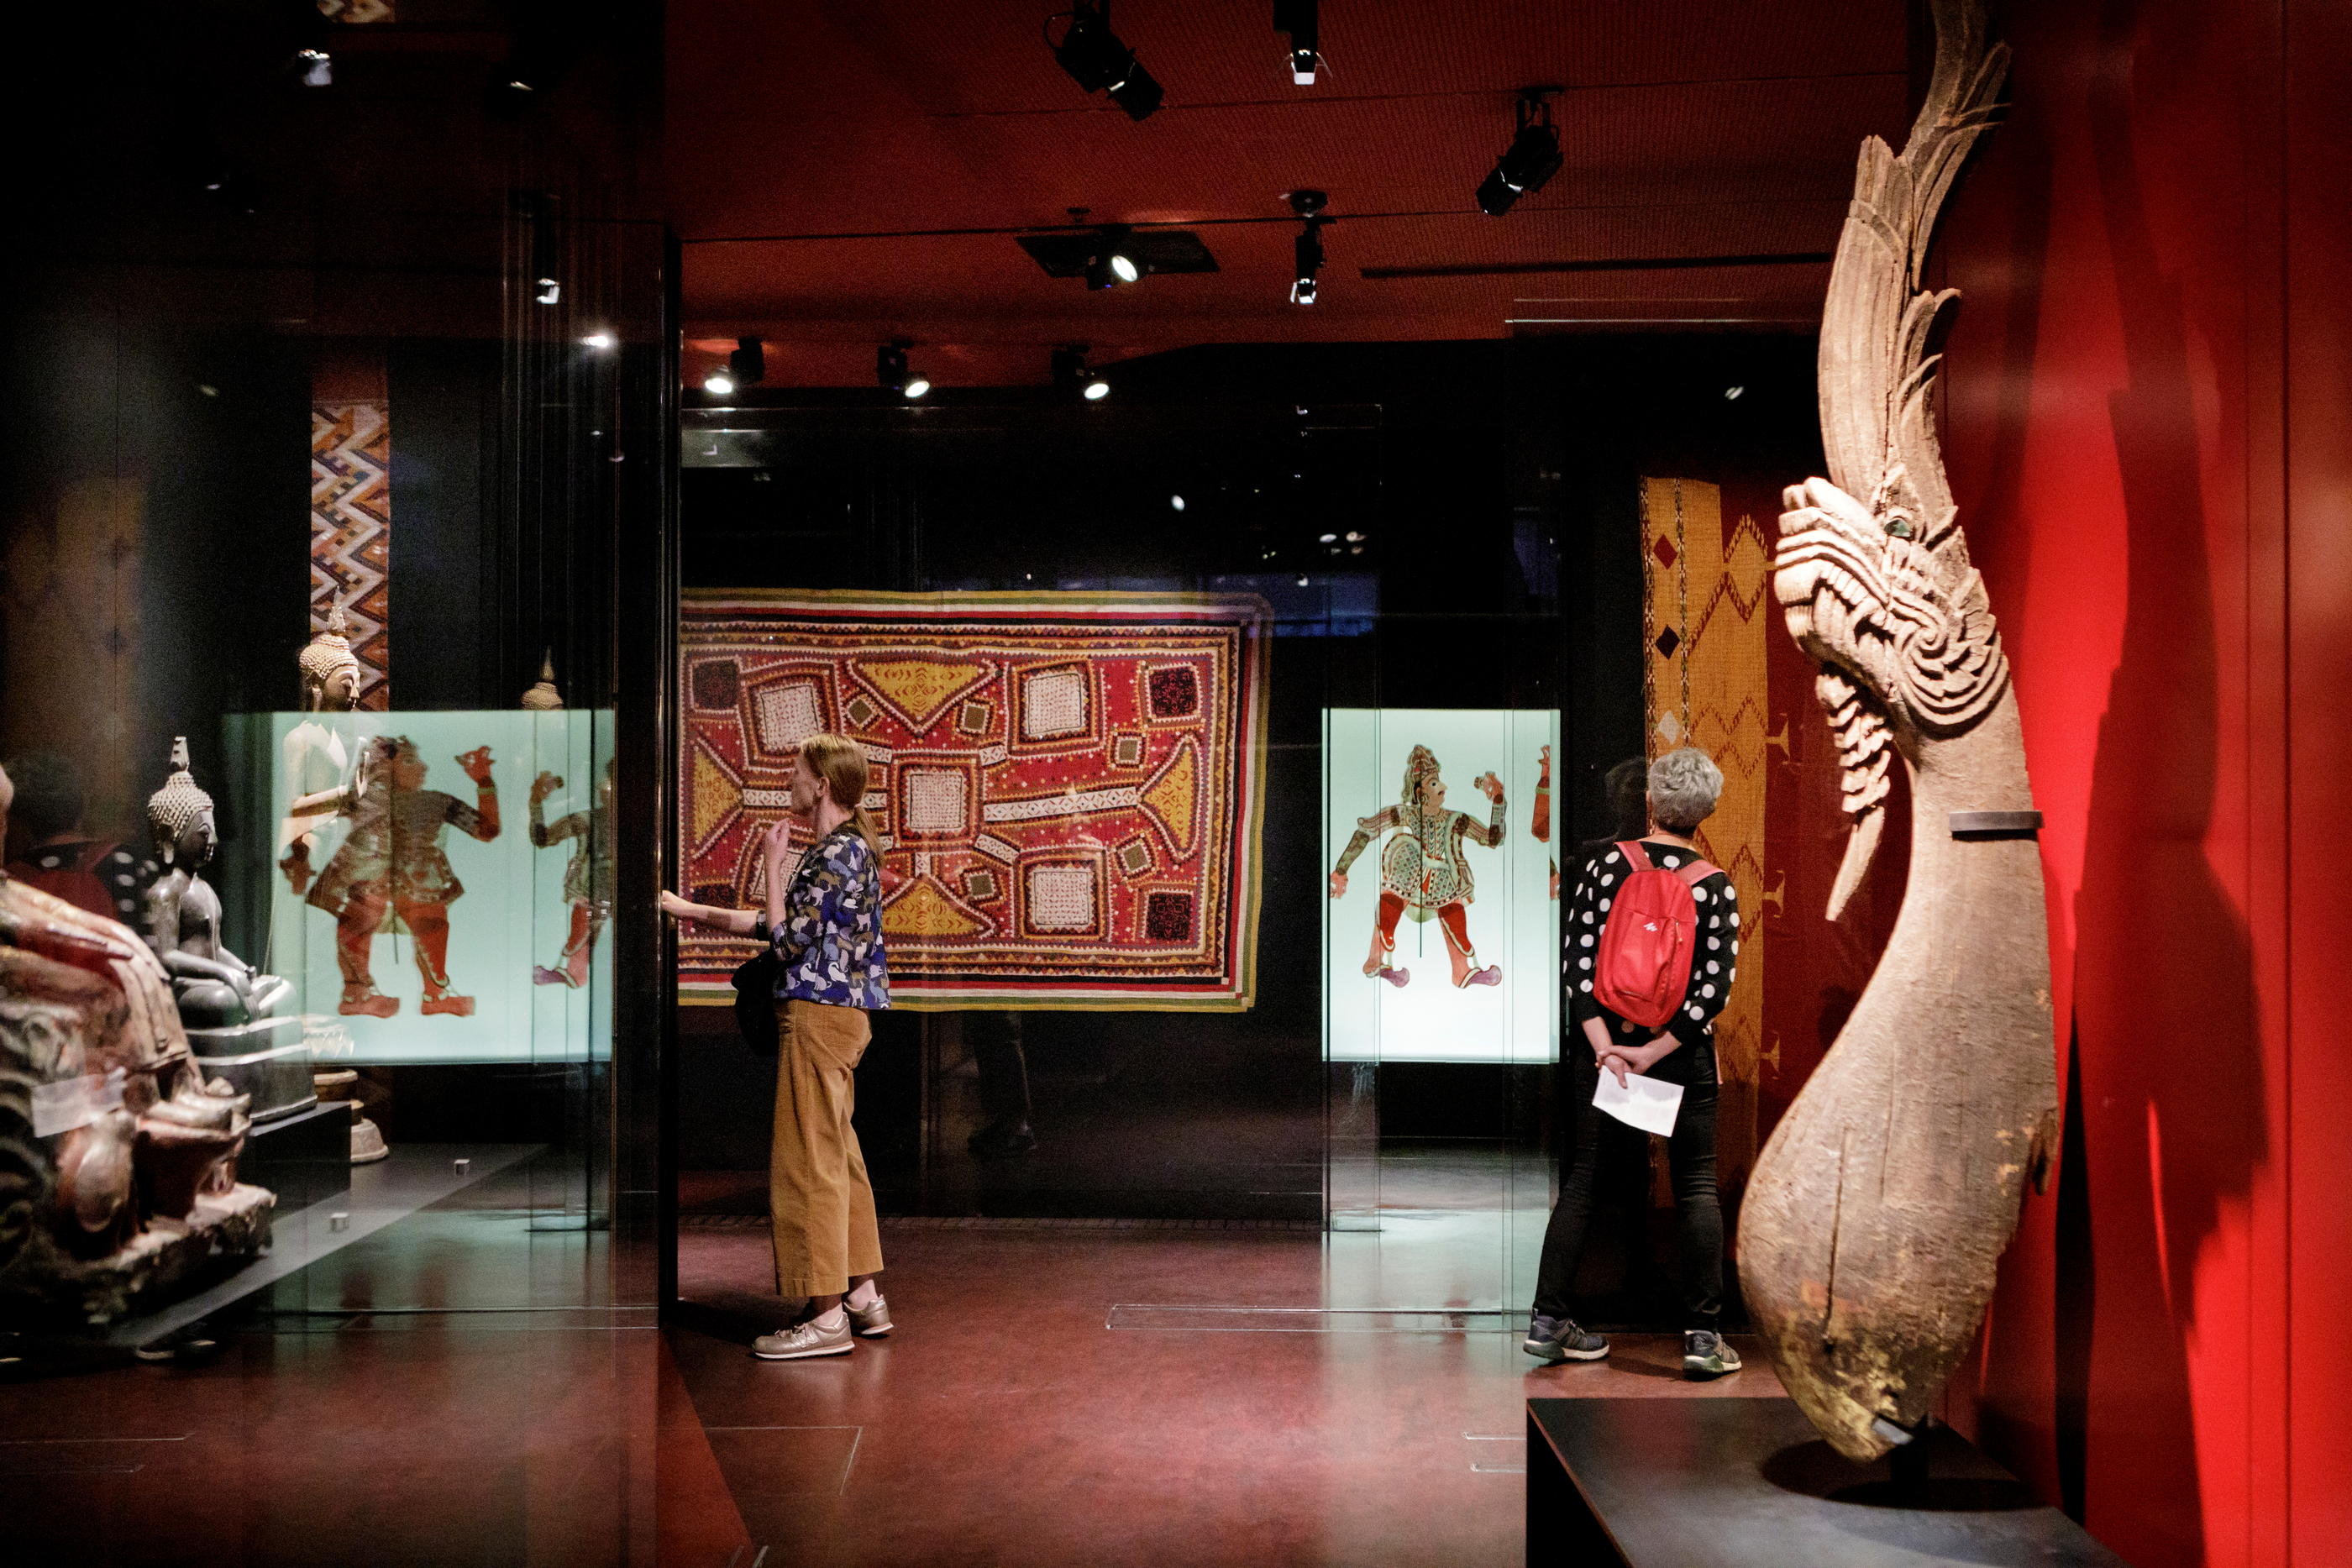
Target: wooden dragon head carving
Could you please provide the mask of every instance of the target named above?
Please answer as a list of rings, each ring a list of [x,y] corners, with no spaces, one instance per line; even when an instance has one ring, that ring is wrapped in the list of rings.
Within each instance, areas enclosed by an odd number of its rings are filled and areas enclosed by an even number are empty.
[[[1774,581],[1791,634],[1821,665],[1818,685],[1843,765],[1843,804],[1855,824],[1831,904],[1833,919],[1855,889],[1876,845],[1895,757],[1910,777],[1911,861],[1902,904],[1880,959],[1832,1048],[1780,1121],[1755,1166],[1738,1217],[1738,1258],[1743,1295],[1767,1355],[1806,1416],[1842,1454],[1864,1461],[1914,1440],[1976,1336],[2028,1185],[2045,1172],[2057,1129],[2045,892],[2020,707],[1980,577],[1970,564],[1937,449],[1929,398],[1937,359],[1933,338],[1955,294],[1921,287],[1922,265],[1940,206],[1969,149],[1992,121],[2008,54],[1986,40],[1980,0],[1933,0],[1938,61],[1927,98],[1899,157],[1875,138],[1865,142],[1827,298],[1820,352],[1820,406],[1830,475],[1788,492]]]
[[[1964,0],[1938,0],[1937,73],[1900,157],[1876,136],[1865,140],[1826,299],[1820,357],[1820,412],[1830,475],[1786,491],[1774,584],[1792,637],[1823,666],[1816,685],[1841,753],[1843,809],[1854,824],[1828,910],[1836,919],[1865,873],[1882,831],[1891,746],[1912,755],[1918,737],[1958,735],[1983,718],[2007,687],[2008,671],[1980,577],[1970,565],[1937,446],[1931,402],[1941,323],[1958,291],[1924,289],[1920,272],[1946,193],[1976,141],[1995,120],[2008,63],[2006,46],[1987,46],[1981,8]]]

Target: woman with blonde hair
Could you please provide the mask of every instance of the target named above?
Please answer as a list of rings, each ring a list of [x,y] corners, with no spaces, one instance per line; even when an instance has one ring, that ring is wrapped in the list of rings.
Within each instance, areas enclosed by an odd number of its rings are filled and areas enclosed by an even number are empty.
[[[880,846],[863,806],[868,763],[856,740],[818,733],[803,741],[787,793],[787,815],[765,832],[765,915],[693,904],[665,890],[660,900],[666,913],[771,943],[779,963],[775,1004],[780,1040],[772,1154],[771,1204],[779,1295],[808,1302],[803,1314],[782,1331],[754,1340],[755,1356],[788,1360],[849,1353],[856,1337],[881,1337],[894,1326],[873,1278],[882,1268],[873,1197],[853,1123],[856,1067],[870,1039],[869,1011],[889,1006],[881,918]],[[788,845],[793,819],[806,823],[813,840],[793,870]]]

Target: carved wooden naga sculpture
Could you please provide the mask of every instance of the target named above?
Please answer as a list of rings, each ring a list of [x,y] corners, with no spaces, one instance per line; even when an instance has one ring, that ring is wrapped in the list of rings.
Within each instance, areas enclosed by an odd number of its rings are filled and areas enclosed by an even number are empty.
[[[1900,753],[1912,777],[1913,848],[1906,894],[1887,949],[1835,1044],[1777,1129],[1755,1168],[1740,1218],[1738,1264],[1747,1301],[1783,1382],[1817,1428],[1847,1457],[1865,1460],[1908,1438],[1973,1341],[2030,1177],[2042,1181],[2055,1138],[2055,1088],[2043,889],[2017,706],[1981,578],[1971,567],[1940,459],[1930,408],[1937,325],[1958,291],[1923,289],[1919,276],[1941,204],[1973,144],[1994,121],[2008,51],[1987,43],[1980,0],[1934,0],[1937,62],[1928,95],[1899,159],[1876,137],[1865,141],[1829,289],[1819,356],[1821,415],[1831,476],[1787,491],[1774,584],[1792,637],[1822,664],[1817,689],[1837,740],[1853,831],[1828,913],[1836,919],[1866,871],[1882,826],[1891,754]]]

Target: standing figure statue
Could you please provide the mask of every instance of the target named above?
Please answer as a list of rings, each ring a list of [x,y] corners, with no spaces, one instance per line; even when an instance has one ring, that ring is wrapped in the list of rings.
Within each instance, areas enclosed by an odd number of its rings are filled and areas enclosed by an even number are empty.
[[[1349,868],[1377,836],[1398,830],[1381,852],[1381,893],[1371,942],[1362,973],[1402,988],[1410,979],[1410,971],[1391,965],[1398,920],[1409,911],[1417,923],[1437,918],[1445,938],[1454,987],[1499,985],[1500,965],[1479,967],[1467,930],[1466,905],[1474,899],[1474,876],[1461,848],[1465,838],[1490,849],[1502,843],[1506,806],[1501,780],[1489,771],[1473,781],[1490,799],[1490,819],[1482,824],[1465,813],[1444,810],[1446,790],[1435,756],[1426,746],[1414,746],[1407,761],[1399,803],[1361,820],[1329,877],[1329,895],[1336,900],[1347,892]]]
[[[564,783],[561,775],[540,772],[530,789],[529,831],[533,847],[546,849],[566,840],[575,841],[562,882],[562,894],[571,907],[570,928],[560,967],[533,966],[533,984],[562,984],[577,988],[586,984],[593,948],[610,913],[613,881],[612,805],[615,784],[614,762],[607,761],[591,810],[567,814],[550,825],[543,820],[543,802]]]
[[[455,758],[477,787],[477,802],[470,806],[446,793],[423,788],[428,769],[413,741],[401,736],[371,741],[352,783],[341,790],[296,800],[297,813],[330,805],[351,820],[349,833],[306,900],[336,918],[338,958],[344,981],[340,1013],[387,1018],[397,1012],[399,1000],[376,990],[371,966],[373,938],[392,915],[410,931],[424,987],[421,1013],[472,1016],[476,998],[451,991],[447,969],[448,905],[465,893],[442,847],[443,831],[451,825],[483,843],[496,840],[501,827],[490,752],[485,746]]]
[[[350,647],[343,612],[339,606],[331,612],[327,626],[297,655],[303,684],[302,711],[310,715],[347,714],[354,710],[362,672],[360,662]],[[343,737],[321,718],[310,717],[290,730],[282,743],[282,759],[292,795],[298,800],[333,793],[350,779],[352,760]],[[312,862],[320,831],[335,814],[331,808],[306,813],[291,809],[279,825],[279,844],[284,852],[278,863],[295,895],[303,895],[316,872]]]

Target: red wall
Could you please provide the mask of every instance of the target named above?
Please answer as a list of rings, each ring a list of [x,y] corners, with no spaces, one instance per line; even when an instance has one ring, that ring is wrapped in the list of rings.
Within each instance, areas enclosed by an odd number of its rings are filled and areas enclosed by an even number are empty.
[[[2352,45],[2346,6],[2316,0],[2044,0],[2008,6],[2014,107],[1946,216],[1938,270],[1967,297],[1948,348],[1946,447],[1964,520],[2009,643],[2042,810],[2066,1140],[2053,1192],[2030,1201],[1975,1367],[1955,1381],[1950,1413],[2139,1566],[2352,1563],[2352,1202],[2337,1166],[2352,1149],[2339,981],[2352,973],[2346,791],[2352,770],[2352,172],[2343,110]]]

